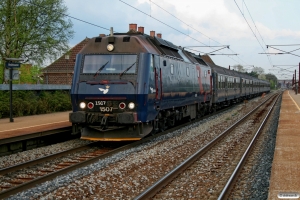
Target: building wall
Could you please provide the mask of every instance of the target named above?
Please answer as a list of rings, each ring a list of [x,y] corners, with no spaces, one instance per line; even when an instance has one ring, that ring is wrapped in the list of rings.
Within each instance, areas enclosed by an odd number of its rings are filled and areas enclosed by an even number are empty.
[[[72,81],[72,78],[73,74],[71,73],[48,73],[44,75],[46,76],[45,77],[44,84],[56,84],[67,85],[71,85]]]

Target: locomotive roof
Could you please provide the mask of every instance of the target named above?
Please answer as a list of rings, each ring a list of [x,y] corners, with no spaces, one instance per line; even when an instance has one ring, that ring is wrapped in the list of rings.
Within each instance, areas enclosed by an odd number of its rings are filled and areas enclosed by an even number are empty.
[[[102,36],[92,38],[79,53],[86,54],[107,53],[122,53],[126,52],[129,53],[148,53],[159,54],[159,52],[157,48],[149,43],[149,42],[146,35],[142,34],[115,34],[111,36],[106,36],[100,37]],[[110,52],[106,49],[108,44],[113,44],[114,46],[114,51]]]
[[[109,53],[125,53],[123,52],[132,53],[149,53],[161,55],[165,55],[182,61],[188,59],[192,63],[197,63],[208,66],[207,65],[200,56],[198,56],[192,53],[187,51],[180,47],[175,45],[171,42],[156,36],[151,36],[138,32],[134,32],[130,31],[126,33],[116,33],[112,35],[102,36],[92,38],[86,45],[79,53],[86,54]],[[112,52],[108,52],[106,48],[108,44],[113,44],[115,47]]]

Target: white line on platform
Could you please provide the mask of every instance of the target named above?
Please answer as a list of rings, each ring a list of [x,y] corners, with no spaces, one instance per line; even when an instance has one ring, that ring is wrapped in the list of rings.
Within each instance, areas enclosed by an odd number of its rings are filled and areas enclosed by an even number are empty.
[[[297,104],[291,96],[288,90],[288,93],[290,97],[298,109],[299,110],[300,110],[299,106]]]

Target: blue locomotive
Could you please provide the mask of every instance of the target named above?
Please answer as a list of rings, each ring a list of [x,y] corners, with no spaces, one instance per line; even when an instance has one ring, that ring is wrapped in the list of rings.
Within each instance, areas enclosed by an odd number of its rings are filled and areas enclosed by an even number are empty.
[[[71,90],[71,96],[73,111],[68,117],[73,127],[73,134],[81,133],[81,139],[109,141],[139,140],[150,133],[166,129],[184,118],[194,119],[225,105],[237,102],[243,99],[259,95],[270,90],[269,83],[243,74],[222,68],[211,63],[204,62],[201,56],[189,52],[158,36],[153,32],[148,35],[143,33],[141,26],[138,31],[130,25],[130,32],[113,34],[113,30],[108,36],[92,38],[78,54],[76,60]]]

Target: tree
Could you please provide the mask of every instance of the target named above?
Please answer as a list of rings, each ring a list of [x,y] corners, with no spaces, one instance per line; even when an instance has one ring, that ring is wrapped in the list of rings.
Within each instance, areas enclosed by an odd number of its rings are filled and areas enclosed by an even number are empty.
[[[16,58],[24,58],[25,62],[29,62],[41,64],[46,60],[53,60],[69,49],[68,44],[68,40],[73,37],[72,23],[70,19],[68,19],[66,14],[67,10],[63,3],[63,0],[0,0],[0,55],[2,62],[5,57]],[[1,82],[3,82],[4,67],[0,65],[2,73],[0,79]]]
[[[278,79],[277,78],[274,74],[269,73],[265,75],[267,80],[274,80],[272,81],[277,82]]]
[[[257,72],[253,71],[249,72],[251,73],[246,73],[249,75],[253,77],[254,77],[258,78],[259,74]]]
[[[21,84],[32,84],[43,83],[43,80],[41,76],[42,73],[41,72],[42,68],[38,66],[33,66],[30,64],[22,64],[19,70],[21,72],[20,76],[20,80],[15,82],[18,83],[20,81]]]
[[[258,74],[263,74],[264,73],[264,69],[260,67],[254,67],[252,70],[252,71],[257,73]]]
[[[265,74],[259,74],[258,78],[261,79],[266,80],[266,78]]]
[[[273,74],[269,73],[265,75],[266,79],[270,82],[271,89],[275,89],[276,84],[277,86],[278,81],[277,77]]]
[[[231,67],[236,71],[241,72],[245,72],[246,71],[242,65],[235,65]]]

